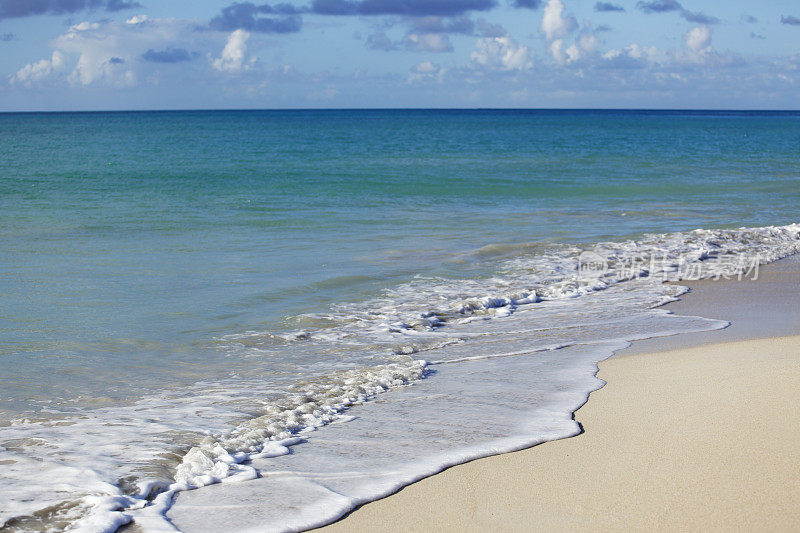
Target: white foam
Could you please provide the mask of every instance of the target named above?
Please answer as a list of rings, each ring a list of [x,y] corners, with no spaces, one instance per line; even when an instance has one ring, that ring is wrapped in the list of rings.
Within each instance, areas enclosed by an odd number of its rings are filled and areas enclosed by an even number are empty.
[[[222,436],[206,438],[187,453],[176,470],[175,478],[178,483],[194,488],[217,482],[236,475],[241,479],[249,479],[257,475],[253,469],[239,464],[257,457],[273,457],[289,452],[283,445],[275,446],[274,441],[288,438],[304,430],[320,427],[335,421],[347,408],[361,403],[393,388],[408,384],[423,377],[426,365],[424,361],[409,361],[364,369],[352,370],[328,376],[323,380],[316,380],[304,383],[295,387],[295,393],[283,405],[269,405],[264,415],[249,420]]]
[[[132,519],[149,530],[173,530],[164,513],[189,530],[214,530],[206,512],[188,511],[181,502],[195,501],[214,508],[214,516],[231,517],[224,504],[242,508],[240,487],[269,486],[269,507],[256,511],[248,506],[245,521],[262,530],[307,528],[333,519],[360,503],[378,497],[450,464],[571,434],[577,429],[570,414],[599,383],[593,376],[596,363],[632,339],[723,327],[726,323],[694,317],[675,317],[653,307],[678,296],[684,289],[660,283],[686,274],[708,277],[749,267],[730,263],[744,252],[764,263],[800,251],[800,224],[792,226],[692,232],[649,236],[639,241],[576,246],[548,246],[546,250],[505,261],[491,278],[462,280],[418,277],[372,301],[338,304],[316,316],[296,317],[297,328],[288,332],[237,332],[219,338],[221,351],[245,356],[252,363],[224,380],[215,379],[126,404],[73,413],[56,411],[0,428],[0,463],[3,469],[3,490],[0,494],[0,525],[15,517],[29,516],[15,527],[53,526],[108,532]],[[30,515],[48,506],[54,511],[39,520]],[[430,364],[407,356],[420,353]],[[176,493],[178,505],[169,511]],[[380,394],[382,402],[368,402]]]

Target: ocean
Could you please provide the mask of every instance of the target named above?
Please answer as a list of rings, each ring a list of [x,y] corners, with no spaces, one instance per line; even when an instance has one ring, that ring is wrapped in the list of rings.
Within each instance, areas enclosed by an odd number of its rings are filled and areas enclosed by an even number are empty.
[[[722,321],[670,315],[657,306],[681,295],[684,289],[664,280],[752,273],[756,266],[800,251],[800,112],[529,110],[327,110],[323,111],[210,111],[0,114],[0,530],[112,531],[132,521],[149,530],[202,530],[203,513],[219,513],[257,484],[270,498],[258,506],[263,530],[298,530],[329,522],[357,506],[452,464],[577,433],[572,414],[602,382],[595,377],[597,363],[635,339],[725,327]],[[205,501],[192,516],[169,514],[174,500]]]

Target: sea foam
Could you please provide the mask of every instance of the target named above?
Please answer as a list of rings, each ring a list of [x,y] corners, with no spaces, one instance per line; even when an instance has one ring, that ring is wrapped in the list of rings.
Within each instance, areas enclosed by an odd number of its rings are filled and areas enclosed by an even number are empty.
[[[685,289],[663,281],[733,275],[800,251],[800,224],[778,227],[707,230],[647,236],[640,240],[582,245],[547,245],[501,263],[491,276],[475,279],[417,277],[371,300],[337,303],[324,312],[293,317],[288,321],[304,326],[292,334],[250,330],[219,336],[220,353],[244,354],[272,372],[246,371],[121,405],[75,413],[53,410],[37,419],[16,420],[0,430],[0,457],[4,480],[0,519],[11,530],[44,529],[112,530],[132,520],[151,530],[213,530],[224,525],[213,520],[237,520],[242,529],[295,530],[322,524],[363,503],[452,464],[575,434],[579,429],[570,415],[601,382],[594,377],[597,363],[635,339],[725,327],[726,323],[695,317],[677,317],[654,307],[678,297]],[[246,492],[258,494],[258,509],[243,504]]]

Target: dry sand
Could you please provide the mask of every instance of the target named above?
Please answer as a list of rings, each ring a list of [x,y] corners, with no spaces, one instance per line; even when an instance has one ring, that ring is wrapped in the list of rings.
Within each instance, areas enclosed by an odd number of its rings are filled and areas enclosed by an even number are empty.
[[[327,528],[331,531],[465,531],[600,530],[677,530],[800,531],[800,335],[744,340],[756,335],[800,334],[799,264],[796,258],[769,268],[759,282],[692,283],[695,294],[672,306],[677,312],[732,319],[734,325],[726,330],[639,343],[601,364],[599,376],[608,382],[574,415],[586,431],[577,437],[551,442],[519,452],[495,456],[460,465],[412,485],[387,498],[365,505]]]
[[[575,414],[586,432],[574,438],[546,443],[524,451],[486,458],[455,467],[412,485],[387,498],[364,506],[328,528],[332,531],[508,531],[595,529],[599,530],[699,530],[800,531],[800,336],[709,345],[669,352],[614,358],[602,363],[600,376],[609,382]]]

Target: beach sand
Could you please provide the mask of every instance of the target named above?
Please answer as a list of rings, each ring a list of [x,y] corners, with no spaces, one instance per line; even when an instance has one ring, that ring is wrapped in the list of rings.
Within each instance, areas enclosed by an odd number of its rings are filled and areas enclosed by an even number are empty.
[[[608,382],[575,415],[585,433],[518,452],[495,456],[460,465],[409,486],[387,498],[363,506],[326,529],[333,531],[459,531],[606,530],[745,530],[800,531],[800,335],[800,260],[796,257],[763,268],[757,281],[708,281],[689,283],[694,292],[668,307],[677,313],[732,320],[732,326],[724,330],[641,341],[600,364],[599,376]]]

